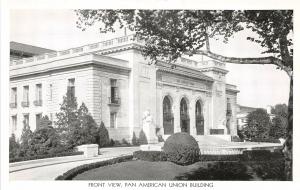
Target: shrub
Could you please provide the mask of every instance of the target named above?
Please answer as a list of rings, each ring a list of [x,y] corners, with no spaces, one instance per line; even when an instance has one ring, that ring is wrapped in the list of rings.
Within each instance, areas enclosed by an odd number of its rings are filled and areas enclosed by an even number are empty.
[[[103,122],[102,121],[99,127],[97,132],[99,136],[97,137],[97,141],[99,145],[99,147],[105,147],[110,145],[113,146],[112,144],[114,144],[112,138],[110,141],[109,136],[109,135],[108,131],[105,126]]]
[[[23,157],[28,156],[32,156],[36,153],[32,152],[32,138],[33,134],[31,130],[30,129],[29,125],[24,122],[26,121],[23,121],[24,125],[21,136],[20,141],[21,141],[20,146],[20,148],[18,152],[18,156]]]
[[[40,155],[44,154],[55,153],[60,152],[62,147],[60,143],[60,139],[58,134],[56,130],[52,127],[50,126],[46,126],[39,129],[35,130],[32,136],[31,149],[35,154]]]
[[[122,141],[122,145],[129,146],[130,144],[127,140],[123,138]]]
[[[268,150],[245,150],[247,151],[243,151],[243,159],[247,161],[260,160],[270,160],[272,157],[272,155],[270,151]]]
[[[254,142],[261,142],[276,143],[280,143],[280,140],[279,139],[269,138],[265,139],[259,138],[253,138],[249,141]]]
[[[20,144],[17,142],[14,134],[12,134],[12,135],[9,139],[9,159],[13,159],[17,157],[18,157],[18,155]]]
[[[155,161],[166,161],[167,159],[166,154],[164,152],[160,151],[135,151],[133,154],[133,158],[141,160],[154,162]]]
[[[138,140],[135,134],[135,132],[133,132],[132,141],[132,145],[136,146],[139,145]]]
[[[199,161],[205,161],[203,162],[210,161],[239,161],[243,159],[241,158],[243,158],[241,154],[238,154],[234,155],[200,155],[199,157]]]
[[[191,164],[197,161],[199,157],[200,150],[197,142],[192,136],[186,133],[176,133],[168,137],[168,138],[165,143],[163,149],[167,156],[167,160],[175,163],[181,165],[186,165]]]
[[[148,141],[146,135],[142,129],[139,134],[138,144],[143,145],[144,144],[148,144]]]
[[[191,172],[182,174],[182,175],[175,177],[176,180],[232,180],[247,180],[251,179],[251,177],[247,172],[247,168],[243,163],[237,162],[214,162],[212,163],[208,163],[207,168],[203,167],[200,167],[196,169]]]
[[[281,181],[285,180],[285,167],[284,160],[282,157],[281,159],[265,161],[261,161],[253,162],[249,163],[249,164],[258,177],[262,178],[264,180],[281,180]]]

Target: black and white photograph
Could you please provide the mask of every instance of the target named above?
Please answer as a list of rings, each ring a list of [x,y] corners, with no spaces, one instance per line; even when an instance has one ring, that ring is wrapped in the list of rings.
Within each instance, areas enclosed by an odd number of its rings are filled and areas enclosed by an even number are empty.
[[[156,188],[160,189],[185,188],[190,189],[201,188],[212,189],[222,182],[244,182],[250,186],[258,182],[296,182],[295,155],[296,144],[294,140],[293,118],[294,42],[295,11],[292,6],[282,7],[231,8],[201,8],[200,3],[187,7],[176,6],[138,8],[98,6],[69,8],[15,8],[11,5],[5,8],[9,28],[5,28],[8,38],[1,41],[1,46],[6,48],[1,59],[1,78],[6,80],[6,85],[1,87],[1,138],[2,145],[7,151],[1,151],[2,162],[9,171],[1,171],[6,177],[8,184],[44,181],[58,183],[76,181],[84,184],[82,189],[128,189]],[[172,4],[171,1],[159,1],[165,3]]]

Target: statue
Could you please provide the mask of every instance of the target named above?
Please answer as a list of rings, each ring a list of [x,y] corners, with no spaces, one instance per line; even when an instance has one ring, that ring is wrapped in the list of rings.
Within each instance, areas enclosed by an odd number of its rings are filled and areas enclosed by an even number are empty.
[[[153,117],[151,115],[149,110],[148,110],[144,112],[142,120],[143,121],[143,125],[142,128],[147,138],[148,143],[157,143],[158,141],[156,134],[156,129],[154,124],[153,123]]]

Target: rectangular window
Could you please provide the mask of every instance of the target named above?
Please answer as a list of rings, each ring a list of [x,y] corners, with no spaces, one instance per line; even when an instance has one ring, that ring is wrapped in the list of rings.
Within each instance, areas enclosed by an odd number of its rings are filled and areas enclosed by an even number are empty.
[[[68,80],[68,89],[67,89],[69,93],[70,91],[70,95],[73,97],[75,97],[75,79],[73,78],[69,79]]]
[[[29,102],[29,86],[24,86],[23,89],[23,101],[25,102]]]
[[[112,128],[116,128],[116,112],[111,112],[110,115],[110,127]]]
[[[36,114],[36,129],[39,129],[41,126],[40,127],[41,123],[42,114]]]
[[[17,115],[13,115],[15,116],[12,116],[12,130],[15,131],[17,130]]]
[[[23,118],[24,116],[23,124],[24,126],[28,126],[29,124],[29,114],[24,114]]]
[[[52,101],[52,94],[53,92],[52,85],[51,83],[49,87],[50,89],[50,101]]]
[[[17,88],[15,87],[13,88],[11,88],[11,96],[10,107],[12,108],[16,108],[17,106]]]
[[[118,104],[119,102],[119,97],[118,93],[117,80],[115,79],[110,79],[111,89],[111,102],[109,103],[113,103]]]
[[[40,101],[41,99],[42,101],[42,84],[36,84],[36,100]]]
[[[35,106],[42,106],[42,84],[36,84],[36,100],[34,102]]]
[[[23,86],[23,96],[22,107],[29,107],[29,86],[27,85],[28,86]]]

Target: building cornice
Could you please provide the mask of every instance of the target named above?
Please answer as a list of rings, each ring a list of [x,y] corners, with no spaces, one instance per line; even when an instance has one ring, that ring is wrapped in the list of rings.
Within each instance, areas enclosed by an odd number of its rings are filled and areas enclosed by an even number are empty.
[[[185,67],[184,67],[180,65],[174,65],[177,67],[173,68],[160,65],[157,65],[157,71],[159,72],[166,73],[170,73],[183,76],[189,78],[190,78],[207,81],[208,82],[214,82],[214,79],[210,77],[205,75],[198,70]]]
[[[106,68],[117,69],[121,71],[130,72],[131,70],[128,66],[128,61],[126,61],[119,59],[98,55],[93,54],[89,54],[87,55],[83,55],[55,61],[32,66],[28,65],[27,67],[11,68],[10,71],[10,79],[12,79],[25,76],[34,75],[44,74],[55,71],[59,71],[59,70],[63,71],[80,67],[91,66],[104,67]]]

